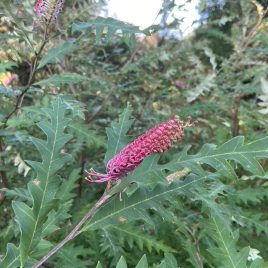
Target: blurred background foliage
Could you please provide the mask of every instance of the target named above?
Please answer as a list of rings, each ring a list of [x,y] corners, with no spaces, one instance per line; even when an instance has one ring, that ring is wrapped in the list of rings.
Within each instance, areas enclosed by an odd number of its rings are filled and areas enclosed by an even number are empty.
[[[0,11],[0,188],[5,188],[0,193],[0,256],[5,256],[7,242],[19,242],[19,229],[14,220],[11,204],[11,200],[27,200],[26,185],[35,176],[25,159],[40,159],[31,142],[31,136],[45,137],[34,125],[44,117],[40,107],[49,107],[56,96],[60,95],[75,119],[66,129],[73,137],[64,150],[72,154],[73,160],[61,172],[61,176],[66,179],[72,173],[74,177],[68,201],[68,216],[61,218],[60,232],[53,234],[52,240],[57,241],[67,233],[64,226],[78,221],[101,193],[103,186],[88,185],[84,178],[86,169],[104,170],[103,159],[107,147],[105,129],[111,125],[128,104],[132,107],[134,124],[128,133],[132,139],[151,127],[175,114],[184,119],[189,116],[198,121],[196,127],[186,131],[185,139],[161,157],[160,162],[165,163],[171,159],[174,152],[183,149],[186,144],[191,144],[190,152],[196,152],[205,143],[221,144],[233,137],[244,135],[248,142],[267,136],[268,92],[267,64],[268,60],[268,5],[266,0],[201,0],[198,4],[200,19],[198,26],[194,32],[182,39],[166,34],[168,30],[180,29],[180,20],[166,23],[165,14],[178,7],[173,0],[166,1],[159,15],[164,17],[161,23],[143,31],[121,24],[122,34],[109,36],[94,19],[106,6],[105,1],[83,0],[66,0],[64,10],[59,19],[60,29],[52,27],[34,76],[29,84],[29,78],[32,72],[34,59],[43,39],[44,24],[34,14],[32,0],[3,1]],[[176,217],[172,222],[162,222],[159,216],[152,212],[152,220],[156,223],[154,229],[141,221],[86,232],[63,249],[46,267],[94,267],[99,260],[104,267],[114,267],[122,254],[132,268],[145,253],[151,268],[162,260],[165,252],[173,253],[180,267],[220,267],[207,250],[211,245],[207,231],[199,227],[204,223],[200,219],[204,209],[197,203],[182,197],[177,200],[185,210],[166,204]],[[238,171],[239,179],[231,182],[222,178],[222,182],[231,188],[220,191],[215,200],[219,205],[223,203],[232,210],[240,211],[241,218],[232,220],[232,226],[240,229],[239,248],[249,245],[254,249],[258,249],[262,258],[268,261],[267,239],[268,231],[267,200],[268,192],[267,175],[261,179]],[[96,36],[91,27],[101,30],[100,36]],[[22,102],[16,108],[17,100],[23,94]],[[267,164],[262,162],[263,169],[267,170]],[[137,33],[136,41],[132,38]]]

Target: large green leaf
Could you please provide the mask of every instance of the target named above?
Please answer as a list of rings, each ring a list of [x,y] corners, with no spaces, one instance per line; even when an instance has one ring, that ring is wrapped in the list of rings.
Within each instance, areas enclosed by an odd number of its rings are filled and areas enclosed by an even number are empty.
[[[268,158],[268,137],[263,138],[255,141],[248,144],[244,144],[244,137],[238,136],[228,141],[222,145],[217,147],[215,145],[209,144],[204,145],[201,150],[197,154],[193,155],[187,155],[187,149],[182,152],[173,158],[174,160],[158,168],[161,169],[166,169],[170,170],[175,171],[181,168],[187,167],[193,172],[201,175],[205,172],[201,165],[205,164],[213,168],[223,176],[230,178],[236,178],[236,174],[233,167],[230,163],[231,160],[239,164],[246,170],[253,174],[262,176],[264,173],[263,169],[257,159],[264,158]]]
[[[170,212],[161,205],[163,201],[175,202],[175,196],[187,194],[188,190],[198,186],[207,177],[201,177],[189,176],[186,180],[172,183],[171,185],[167,186],[163,185],[159,185],[152,191],[141,187],[132,194],[129,198],[125,193],[122,197],[123,201],[120,201],[118,196],[116,196],[109,202],[100,208],[82,230],[85,231],[89,229],[92,230],[111,225],[116,225],[120,223],[120,219],[123,219],[126,223],[141,219],[152,225],[154,224],[148,213],[148,209],[152,209],[158,212],[163,219],[172,220],[172,213]]]
[[[48,51],[46,55],[43,56],[38,66],[38,69],[42,68],[44,66],[49,63],[56,63],[60,61],[64,56],[68,55],[68,56],[73,52],[78,49],[78,46],[73,42],[75,41],[66,41],[66,42],[56,47],[52,48]]]
[[[38,123],[39,128],[46,134],[47,140],[32,138],[32,141],[42,156],[42,162],[31,161],[27,161],[34,169],[37,175],[35,180],[31,181],[28,185],[28,189],[32,200],[33,206],[31,207],[19,201],[14,201],[12,205],[16,216],[16,220],[19,224],[21,233],[19,251],[20,249],[20,259],[21,267],[25,267],[28,259],[38,251],[38,245],[40,244],[39,250],[45,246],[44,241],[41,243],[42,238],[44,235],[43,226],[47,226],[46,221],[50,219],[52,215],[50,213],[52,210],[57,208],[58,200],[55,198],[60,185],[60,179],[56,174],[71,157],[68,155],[61,153],[61,150],[66,143],[70,140],[71,136],[63,132],[70,120],[65,117],[66,106],[63,103],[60,98],[57,98],[53,105],[52,109],[47,108],[43,109],[48,118],[49,119]]]

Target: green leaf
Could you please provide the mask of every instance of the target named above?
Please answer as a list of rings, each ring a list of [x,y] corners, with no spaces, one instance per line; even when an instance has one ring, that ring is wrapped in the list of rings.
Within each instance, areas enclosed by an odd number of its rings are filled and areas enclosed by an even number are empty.
[[[35,83],[34,85],[37,86],[59,86],[65,84],[66,84],[70,85],[79,83],[90,80],[86,77],[75,73],[62,73],[64,74],[54,75],[47,79],[45,79]]]
[[[74,32],[78,31],[84,33],[89,29],[94,29],[96,33],[96,41],[99,42],[104,34],[106,35],[105,39],[106,41],[108,40],[117,33],[119,32],[121,34],[124,41],[131,49],[135,46],[136,39],[135,35],[138,33],[144,33],[144,32],[140,30],[138,26],[135,26],[115,19],[110,17],[106,18],[101,17],[97,17],[97,18],[91,21],[87,22],[74,22],[72,26],[72,31]]]
[[[129,138],[125,135],[131,126],[134,120],[130,119],[131,115],[131,111],[129,105],[120,116],[119,121],[118,123],[112,123],[111,127],[110,127],[106,129],[108,140],[107,151],[105,157],[105,161],[104,159],[105,164],[122,149],[123,149],[125,145],[129,142]]]
[[[12,69],[12,68],[17,66],[18,65],[14,62],[12,61],[8,61],[10,62],[4,63],[0,62],[0,72],[6,72],[8,70]]]
[[[258,258],[256,259],[251,263],[250,268],[266,268],[267,266],[265,264],[263,259]]]
[[[176,260],[174,256],[170,253],[165,253],[165,262],[167,267],[174,268],[178,268],[178,265]]]
[[[136,266],[135,268],[148,268],[148,264],[147,260],[146,255],[143,255],[143,256],[139,262]]]
[[[158,213],[163,219],[172,221],[173,217],[171,213],[162,205],[162,202],[167,201],[171,203],[176,202],[176,196],[180,194],[183,195],[187,194],[189,190],[198,186],[206,177],[187,176],[189,177],[183,181],[175,182],[168,186],[160,185],[151,191],[141,187],[133,194],[129,198],[125,193],[122,197],[124,201],[122,203],[116,195],[110,202],[102,206],[85,226],[82,231],[97,229],[101,227],[103,228],[110,225],[118,225],[122,218],[128,223],[139,219],[143,220],[149,224],[154,225],[154,224],[148,213],[148,209],[152,209]]]
[[[44,66],[49,63],[56,63],[58,62],[67,55],[69,56],[70,54],[78,49],[78,46],[73,42],[75,41],[66,41],[66,42],[54,48],[52,48],[48,51],[46,55],[43,56],[38,66],[38,69],[42,68]]]
[[[60,98],[57,98],[53,104],[52,110],[48,108],[43,109],[49,120],[45,120],[37,124],[42,131],[47,135],[47,141],[32,137],[32,141],[42,156],[42,162],[31,161],[27,161],[34,169],[37,175],[35,180],[31,181],[28,185],[28,190],[32,199],[33,206],[31,207],[21,202],[15,201],[12,204],[21,233],[19,250],[20,248],[20,256],[21,266],[24,267],[29,257],[33,255],[38,245],[41,241],[42,237],[43,226],[51,210],[57,208],[58,201],[56,198],[57,191],[59,190],[60,180],[56,173],[63,167],[66,162],[70,161],[71,157],[68,155],[61,153],[61,150],[66,143],[70,140],[71,136],[63,132],[70,120],[64,116],[66,109]]]
[[[0,268],[10,268],[19,267],[20,263],[19,249],[14,245],[9,243],[8,245],[7,243],[7,251],[6,255],[3,260],[0,264]]]
[[[220,267],[225,268],[243,268],[247,267],[247,260],[249,253],[249,247],[244,248],[238,251],[236,245],[239,235],[238,231],[232,232],[226,228],[225,224],[221,222],[220,218],[213,217],[208,220],[204,222],[204,226],[208,235],[216,242],[217,246],[209,248],[209,252],[212,254],[215,259],[215,263]],[[221,264],[221,266],[218,265]]]
[[[116,268],[127,268],[127,264],[123,256],[122,256],[116,266]]]
[[[124,244],[124,242],[127,242],[128,246],[132,249],[133,248],[138,248],[141,250],[139,251],[144,251],[145,246],[147,248],[149,252],[153,252],[151,251],[154,250],[157,252],[175,252],[175,250],[168,246],[164,244],[164,242],[160,240],[159,239],[149,235],[144,232],[141,232],[136,226],[136,228],[126,225],[115,225],[117,226],[112,226],[112,230],[114,230],[116,234],[117,239],[119,239],[121,244]]]
[[[185,167],[189,168],[194,173],[202,175],[204,171],[201,165],[204,164],[208,165],[213,168],[218,172],[224,177],[231,178],[236,178],[236,174],[233,167],[230,163],[231,160],[236,162],[240,164],[243,168],[253,174],[260,176],[264,174],[263,168],[260,164],[257,159],[264,158],[268,158],[268,137],[263,138],[248,144],[244,144],[244,137],[238,136],[228,141],[221,146],[217,147],[215,145],[209,144],[204,145],[200,151],[200,152],[195,155],[187,155],[187,149],[181,153],[174,157],[174,160],[160,167],[162,169],[166,169],[174,171],[178,170]]]
[[[73,133],[75,137],[77,137],[81,142],[85,142],[90,148],[93,145],[99,147],[106,147],[106,144],[103,137],[99,135],[98,135],[92,130],[91,130],[89,126],[81,122],[73,122],[69,124],[68,129],[69,129],[71,133]]]
[[[98,262],[96,268],[103,268],[103,267],[100,262]]]

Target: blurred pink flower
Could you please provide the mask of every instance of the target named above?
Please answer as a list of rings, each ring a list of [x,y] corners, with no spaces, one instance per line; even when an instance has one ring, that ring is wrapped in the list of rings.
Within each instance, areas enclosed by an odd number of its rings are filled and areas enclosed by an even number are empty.
[[[35,4],[34,10],[37,15],[41,17],[44,17],[49,24],[52,21],[57,21],[58,14],[62,11],[64,3],[64,0],[37,0]]]
[[[175,81],[175,86],[180,89],[183,89],[184,90],[188,88],[188,85],[178,79],[176,80]]]
[[[151,154],[156,153],[162,153],[168,150],[172,146],[172,142],[181,140],[183,137],[184,126],[191,126],[190,119],[188,119],[185,125],[179,119],[176,115],[173,118],[164,122],[149,130],[129,144],[124,148],[107,163],[107,174],[102,174],[95,172],[92,168],[88,173],[88,181],[94,183],[102,183],[108,181],[115,180],[125,176],[136,168],[145,158]]]

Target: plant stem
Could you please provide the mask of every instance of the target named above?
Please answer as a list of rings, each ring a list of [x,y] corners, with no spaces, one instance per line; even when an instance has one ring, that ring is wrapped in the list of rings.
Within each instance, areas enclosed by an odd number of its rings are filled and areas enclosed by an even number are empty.
[[[81,220],[65,238],[51,250],[39,261],[31,268],[38,268],[59,250],[67,243],[74,238],[80,234],[79,230],[86,222],[87,221],[92,218],[98,208],[99,208],[110,199],[113,195],[111,194],[110,193],[112,189],[114,190],[117,185],[113,188],[112,188],[108,191],[107,192],[107,188],[102,196],[96,203],[87,213]],[[108,186],[106,187],[109,187],[109,183]]]
[[[42,52],[43,52],[43,50],[48,41],[48,29],[49,29],[48,25],[46,25],[44,35],[43,41],[38,51],[35,56],[31,70],[28,80],[27,84],[24,89],[18,97],[14,108],[11,112],[7,115],[3,124],[3,128],[6,128],[7,126],[8,121],[12,116],[15,113],[20,109],[24,98],[27,92],[30,88],[34,80],[37,68],[37,65]]]

